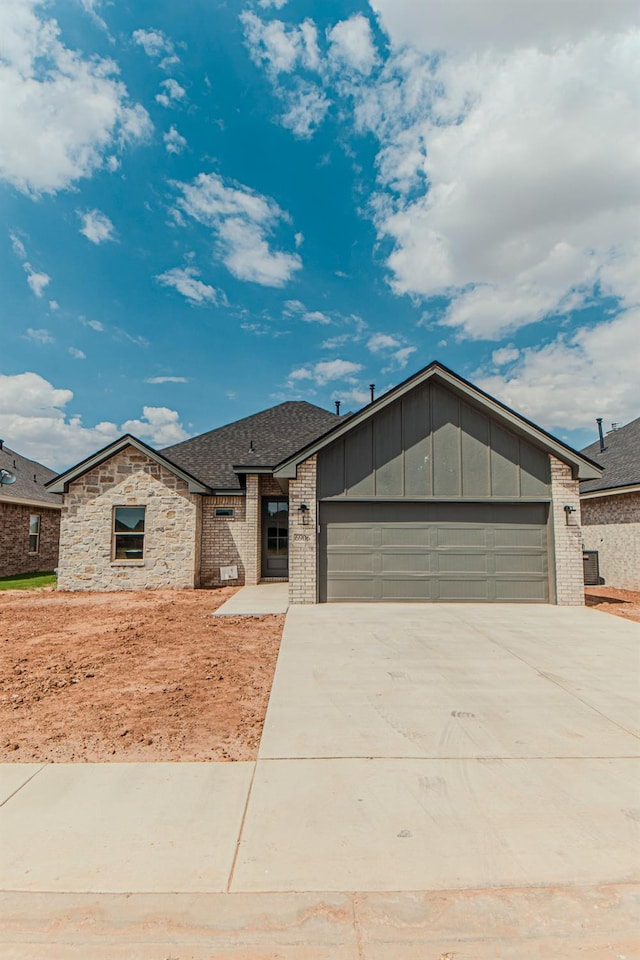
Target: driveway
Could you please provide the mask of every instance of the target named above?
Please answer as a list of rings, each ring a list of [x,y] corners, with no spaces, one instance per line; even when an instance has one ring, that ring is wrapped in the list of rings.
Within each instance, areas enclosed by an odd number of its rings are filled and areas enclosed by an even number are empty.
[[[637,688],[640,627],[590,610],[546,606],[412,605],[327,605],[290,608],[233,879],[235,890],[410,890],[628,881],[637,876],[638,855],[634,846],[640,818]]]

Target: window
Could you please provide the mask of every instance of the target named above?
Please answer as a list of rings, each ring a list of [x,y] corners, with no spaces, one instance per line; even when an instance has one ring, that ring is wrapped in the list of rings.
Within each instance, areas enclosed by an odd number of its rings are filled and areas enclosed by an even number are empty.
[[[215,508],[215,517],[229,517],[234,518],[234,508]]]
[[[40,528],[40,515],[31,515],[29,519],[29,553],[39,553]]]
[[[114,560],[142,560],[144,556],[145,507],[115,507],[113,514],[113,543],[112,552]]]

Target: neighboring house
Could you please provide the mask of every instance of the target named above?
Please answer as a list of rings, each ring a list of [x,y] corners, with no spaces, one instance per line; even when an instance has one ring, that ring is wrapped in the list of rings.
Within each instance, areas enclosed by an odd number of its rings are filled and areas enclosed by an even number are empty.
[[[62,497],[46,488],[44,484],[56,477],[56,473],[38,462],[30,460],[11,450],[0,441],[0,475],[5,482],[15,477],[15,481],[0,483],[0,577],[52,570],[57,566]]]
[[[599,574],[606,585],[631,590],[640,590],[640,417],[628,424],[607,433],[602,442],[596,441],[584,449],[584,454],[601,465],[603,472],[601,478],[583,481],[580,488],[584,549],[598,551]]]
[[[64,495],[59,586],[68,590],[216,586],[230,573],[232,583],[254,584],[264,579],[287,578],[291,603],[335,601],[531,601],[570,604],[583,603],[582,542],[579,520],[579,480],[599,478],[600,467],[438,363],[433,363],[358,412],[342,418],[305,402],[288,402],[157,452],[132,436],[124,436],[58,477],[49,488]]]

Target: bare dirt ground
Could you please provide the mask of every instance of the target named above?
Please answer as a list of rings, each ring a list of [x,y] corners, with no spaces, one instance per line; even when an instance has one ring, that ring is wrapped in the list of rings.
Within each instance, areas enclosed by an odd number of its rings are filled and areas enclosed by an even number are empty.
[[[587,606],[596,608],[601,611],[620,616],[640,623],[640,592],[623,590],[604,586],[599,587],[586,587],[585,592],[585,601]]]
[[[0,594],[0,761],[160,761],[249,760],[256,756],[273,677],[285,616],[212,618],[209,614],[235,592],[234,587],[211,591],[159,591],[86,594],[45,591],[7,591]]]

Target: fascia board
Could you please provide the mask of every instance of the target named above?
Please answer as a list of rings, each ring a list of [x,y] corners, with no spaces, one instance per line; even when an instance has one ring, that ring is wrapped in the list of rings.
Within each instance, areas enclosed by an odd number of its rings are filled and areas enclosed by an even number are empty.
[[[617,487],[604,488],[594,491],[590,491],[580,494],[580,499],[584,500],[628,494],[629,493],[640,493],[640,484],[634,484],[630,485]]]
[[[12,504],[37,508],[42,509],[62,510],[62,504],[54,501],[48,501],[6,496],[4,495],[0,495],[0,502],[7,504]]]

